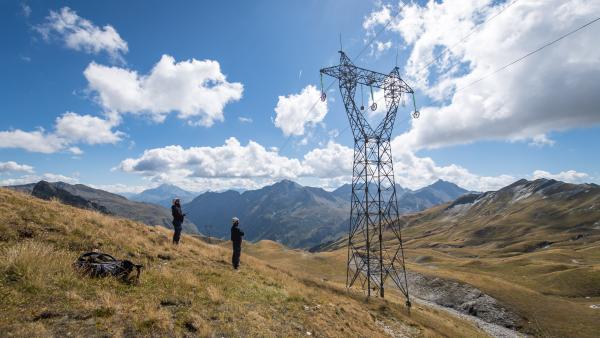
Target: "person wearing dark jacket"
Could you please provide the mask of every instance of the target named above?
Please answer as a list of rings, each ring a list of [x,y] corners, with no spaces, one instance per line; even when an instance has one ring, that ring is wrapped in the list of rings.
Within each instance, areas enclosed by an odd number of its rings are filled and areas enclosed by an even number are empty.
[[[242,241],[242,237],[244,236],[244,232],[239,228],[239,220],[236,216],[232,220],[233,224],[231,228],[231,240],[233,244],[233,249],[232,262],[233,268],[237,270],[239,267],[241,251]]]
[[[172,223],[174,228],[173,244],[178,245],[180,239],[182,228],[182,224],[184,220],[185,214],[182,213],[182,211],[179,199],[174,199],[172,207],[171,207],[173,219]]]

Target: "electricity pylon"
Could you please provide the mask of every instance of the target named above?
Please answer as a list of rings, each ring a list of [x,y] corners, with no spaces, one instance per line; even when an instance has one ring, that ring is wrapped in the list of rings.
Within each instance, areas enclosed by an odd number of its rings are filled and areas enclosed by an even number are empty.
[[[340,64],[336,66],[320,69],[321,77],[325,74],[339,80],[339,86],[354,139],[354,151],[350,223],[348,241],[347,278],[346,285],[348,289],[357,284],[371,296],[371,290],[379,291],[380,297],[384,297],[384,284],[389,277],[405,296],[407,307],[410,303],[400,225],[390,140],[398,108],[404,95],[411,94],[415,108],[413,117],[417,118],[420,114],[416,109],[413,89],[400,77],[398,67],[394,68],[388,75],[356,67],[344,52],[340,51]],[[374,111],[378,108],[373,95],[373,88],[383,90],[385,100],[386,114],[379,124],[374,129],[366,118],[363,104],[359,109],[354,99],[359,86],[368,86],[371,90],[372,105],[368,107]],[[326,101],[326,94],[322,91],[321,99]]]

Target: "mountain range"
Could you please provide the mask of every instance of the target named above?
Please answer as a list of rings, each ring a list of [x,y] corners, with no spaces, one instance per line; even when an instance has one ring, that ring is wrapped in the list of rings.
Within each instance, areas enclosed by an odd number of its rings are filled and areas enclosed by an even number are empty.
[[[187,215],[184,230],[188,232],[199,232],[209,236],[227,238],[230,231],[231,218],[235,216],[241,219],[241,223],[247,240],[255,241],[265,239],[275,240],[285,245],[296,248],[310,248],[324,243],[333,241],[346,234],[349,222],[350,208],[351,185],[346,184],[331,192],[319,188],[303,186],[287,179],[259,189],[241,192],[232,190],[221,192],[206,192],[194,198],[194,193],[187,191],[176,186],[164,184],[156,188],[147,190],[128,198],[79,184],[73,185],[61,182],[51,183],[43,181],[37,183],[10,187],[44,199],[56,198],[66,204],[137,220],[150,225],[162,225],[171,229],[171,216],[168,209],[174,196],[182,199],[184,211]],[[435,205],[450,201],[469,192],[454,184],[440,180],[429,186],[414,191],[397,186],[398,202],[400,213],[406,213],[420,211]]]
[[[344,185],[331,192],[319,188],[303,186],[289,180],[285,180],[257,190],[250,190],[241,193],[233,190],[222,192],[205,192],[183,206],[190,220],[198,225],[200,232],[216,237],[228,237],[231,217],[241,218],[241,225],[246,234],[246,239],[254,241],[264,239],[274,240],[291,247],[302,248],[309,248],[324,242],[335,240],[347,232],[350,209],[351,184]],[[399,208],[402,213],[419,211],[438,204],[450,201],[468,192],[454,184],[440,180],[427,187],[414,191],[397,186]]]
[[[593,184],[572,184],[550,179],[541,179],[530,181],[521,179],[499,190],[480,193],[467,193],[450,202],[441,204],[420,212],[402,215],[408,245],[417,248],[429,249],[442,248],[457,248],[487,250],[508,255],[536,251],[553,246],[567,246],[571,243],[593,239],[600,240],[600,186]],[[320,248],[325,251],[339,248],[345,246],[345,238],[340,238],[334,243]],[[410,233],[419,233],[418,238],[411,238]]]
[[[80,208],[98,211],[105,214],[118,216],[138,221],[152,226],[159,225],[172,229],[172,220],[171,211],[165,208],[155,204],[132,201],[122,196],[101,190],[92,188],[85,185],[79,184],[74,185],[62,182],[56,182],[52,183],[44,181],[40,181],[36,183],[8,187],[8,188],[30,194],[36,197],[48,200],[57,199],[63,203]],[[191,233],[198,233],[197,227],[193,223],[186,221],[183,225],[184,231]]]

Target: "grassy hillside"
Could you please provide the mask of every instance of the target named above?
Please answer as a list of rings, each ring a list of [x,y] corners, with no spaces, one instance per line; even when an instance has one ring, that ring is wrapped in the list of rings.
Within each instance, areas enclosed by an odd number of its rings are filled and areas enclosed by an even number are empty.
[[[170,231],[160,227],[149,227],[139,223],[66,206],[54,201],[43,201],[18,192],[0,188],[0,330],[5,335],[26,337],[39,336],[304,336],[426,336],[482,336],[472,325],[451,318],[442,312],[418,306],[408,316],[402,302],[375,300],[365,303],[361,295],[347,294],[340,284],[312,277],[308,274],[289,272],[254,258],[243,256],[243,266],[240,272],[231,271],[228,247],[210,245],[185,234],[180,247],[170,245]],[[146,265],[139,285],[128,285],[113,279],[92,279],[80,276],[73,270],[71,264],[81,252],[96,249]]]
[[[409,270],[470,284],[497,299],[504,305],[524,318],[523,331],[538,336],[577,337],[597,337],[600,327],[600,310],[590,307],[600,303],[600,188],[596,185],[575,185],[549,180],[526,181],[522,180],[497,192],[486,193],[474,199],[467,196],[454,202],[402,217],[405,225],[403,233]],[[329,245],[330,252],[313,257],[320,260],[336,259],[330,262],[331,266],[343,264],[346,253],[344,239]]]
[[[172,218],[170,209],[155,204],[132,201],[122,196],[98,189],[92,188],[79,183],[74,185],[62,182],[52,182],[40,181],[36,183],[18,186],[11,186],[6,188],[27,193],[40,198],[48,200],[53,199],[59,199],[62,203],[81,208],[99,211],[106,214],[127,218],[144,223],[151,226],[160,225],[168,228],[172,228]],[[187,220],[183,222],[183,231],[190,233],[198,233],[197,226]]]

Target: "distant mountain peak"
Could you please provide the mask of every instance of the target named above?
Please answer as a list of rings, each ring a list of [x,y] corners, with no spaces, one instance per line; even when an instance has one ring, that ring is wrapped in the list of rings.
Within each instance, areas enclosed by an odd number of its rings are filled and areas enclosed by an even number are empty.
[[[270,186],[272,187],[276,187],[295,188],[299,188],[303,187],[299,184],[291,180],[287,179],[284,179]]]
[[[448,186],[459,187],[458,185],[452,182],[441,179],[438,179],[433,183],[428,186],[433,187]]]
[[[179,187],[173,184],[167,183],[163,183],[161,184],[156,188],[179,188]]]
[[[191,201],[197,194],[183,189],[173,184],[167,183],[162,183],[162,184],[154,188],[144,190],[138,194],[135,194],[129,197],[131,200],[156,204],[169,208],[171,204],[172,199],[176,198],[180,198],[183,203]]]

